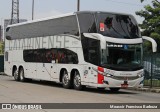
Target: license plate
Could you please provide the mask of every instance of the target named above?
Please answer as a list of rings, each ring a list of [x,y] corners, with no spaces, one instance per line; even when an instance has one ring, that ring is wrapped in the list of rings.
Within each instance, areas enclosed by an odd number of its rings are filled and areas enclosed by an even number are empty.
[[[123,88],[127,88],[128,86],[128,84],[121,84],[122,89]]]

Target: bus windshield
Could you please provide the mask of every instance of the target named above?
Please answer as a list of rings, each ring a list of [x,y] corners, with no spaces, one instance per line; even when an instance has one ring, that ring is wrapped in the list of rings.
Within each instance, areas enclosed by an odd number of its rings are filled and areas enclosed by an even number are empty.
[[[115,38],[130,39],[137,38],[141,38],[141,35],[139,30],[138,25],[136,21],[133,16],[129,15],[122,15],[116,14],[104,13],[100,12],[102,13],[98,13],[96,14],[97,22],[97,27],[98,33],[102,34],[102,35],[111,37]]]
[[[107,43],[107,47],[101,51],[102,55],[101,53],[101,66],[107,68],[115,70],[119,70],[119,71],[123,70],[124,71],[131,71],[138,70],[142,68],[142,44],[128,45],[124,45],[109,43]]]

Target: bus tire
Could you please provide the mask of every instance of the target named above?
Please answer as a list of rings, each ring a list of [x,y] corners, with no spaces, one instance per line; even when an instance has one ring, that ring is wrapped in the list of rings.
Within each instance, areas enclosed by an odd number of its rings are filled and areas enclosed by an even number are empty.
[[[109,89],[113,92],[117,92],[121,89],[119,88],[111,88]]]
[[[20,79],[17,68],[15,67],[13,70],[13,74],[15,81],[19,81]]]
[[[26,78],[24,76],[24,69],[22,68],[20,68],[19,73],[20,80],[21,82],[25,82]]]
[[[105,88],[103,87],[99,87],[96,89],[101,90],[105,90]]]
[[[81,79],[80,75],[78,71],[75,71],[74,75],[73,82],[74,89],[78,90],[82,90],[83,86],[81,84]]]
[[[69,89],[71,85],[70,82],[68,74],[66,70],[64,70],[63,73],[62,80],[62,84],[64,88]]]

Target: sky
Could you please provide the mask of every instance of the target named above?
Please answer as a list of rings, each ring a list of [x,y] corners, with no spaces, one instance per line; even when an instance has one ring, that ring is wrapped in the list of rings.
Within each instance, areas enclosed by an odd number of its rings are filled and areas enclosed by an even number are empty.
[[[80,0],[80,10],[83,11],[85,10],[90,11],[101,11],[114,12],[127,13],[131,14],[136,17],[136,19],[140,24],[143,20],[144,19],[140,17],[136,15],[135,16],[135,12],[141,10],[142,8],[143,10],[145,5],[150,4],[152,0],[146,0],[145,2],[141,3],[140,0]],[[38,19],[56,15],[68,13],[77,11],[77,0],[35,0],[35,11],[34,19]],[[20,9],[19,7],[20,13],[20,19],[26,19],[31,20],[32,16],[32,0],[19,0],[20,4],[19,2]],[[12,0],[0,0],[0,19],[1,21],[0,23],[2,26],[4,18],[5,19],[10,19],[11,17],[11,10]]]

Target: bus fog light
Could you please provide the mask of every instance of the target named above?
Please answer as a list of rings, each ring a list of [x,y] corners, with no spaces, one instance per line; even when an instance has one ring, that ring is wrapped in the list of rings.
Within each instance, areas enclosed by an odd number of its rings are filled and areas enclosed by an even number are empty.
[[[103,76],[110,77],[114,76],[111,74],[103,73]]]

